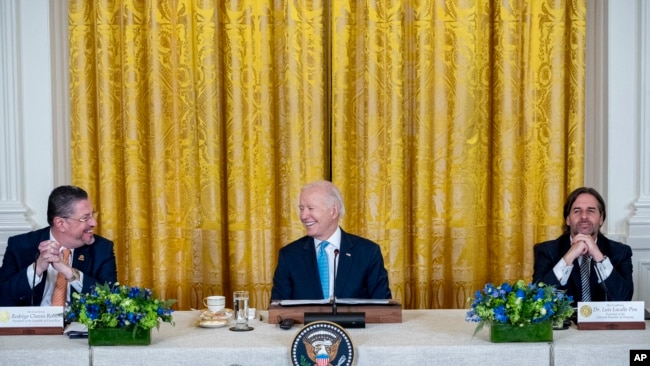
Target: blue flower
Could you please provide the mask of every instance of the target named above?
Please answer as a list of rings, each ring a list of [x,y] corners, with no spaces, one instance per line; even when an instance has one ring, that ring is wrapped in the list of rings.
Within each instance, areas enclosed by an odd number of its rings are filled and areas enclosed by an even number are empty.
[[[159,326],[160,322],[167,322],[173,324],[172,311],[171,306],[176,300],[163,301],[153,298],[151,290],[137,287],[121,286],[117,283],[94,286],[88,294],[78,293],[71,293],[71,300],[66,309],[65,318],[71,321],[79,321],[90,329],[102,327],[108,328],[121,327],[134,327],[144,329],[149,329]]]
[[[504,282],[501,286],[502,289],[506,294],[512,291],[512,286],[506,282]]]
[[[476,291],[474,298],[469,298],[467,302],[471,302],[471,306],[465,317],[466,321],[479,323],[476,328],[475,333],[485,324],[500,323],[523,326],[528,324],[549,321],[562,321],[573,314],[573,309],[571,305],[573,299],[553,287],[540,282],[536,284],[532,283],[528,284],[521,280],[511,283],[505,282],[496,288],[492,283],[487,283],[483,290]]]
[[[506,310],[504,306],[502,305],[498,305],[494,310],[495,319],[499,322],[502,323],[507,323],[508,319],[508,317],[506,314]]]
[[[132,287],[129,293],[128,297],[131,298],[135,298],[139,295],[140,291],[141,290],[137,287]]]
[[[539,300],[543,300],[545,296],[544,290],[542,288],[538,288],[534,297],[532,298],[536,301]]]

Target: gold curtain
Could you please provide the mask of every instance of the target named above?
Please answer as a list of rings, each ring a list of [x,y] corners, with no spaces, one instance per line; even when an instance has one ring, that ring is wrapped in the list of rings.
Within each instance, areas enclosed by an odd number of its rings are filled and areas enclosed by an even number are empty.
[[[583,158],[585,1],[387,1],[169,0],[69,1],[73,182],[87,189],[101,215],[97,232],[115,241],[120,282],[150,287],[159,296],[178,299],[178,309],[199,308],[203,296],[241,289],[251,290],[252,306],[266,308],[279,247],[303,235],[296,207],[300,187],[309,180],[331,179],[343,192],[348,214],[341,223],[345,230],[368,237],[382,246],[394,296],[408,308],[466,307],[465,298],[482,284],[532,276],[532,245],[561,233],[561,207],[567,191],[581,184]]]
[[[487,281],[496,282],[521,278],[531,279],[533,243],[560,235],[562,205],[568,190],[583,182],[583,159],[585,4],[580,1],[396,1],[367,2],[337,0],[333,16],[333,181],[342,186],[350,211],[358,214],[347,219],[348,229],[379,241],[387,261],[393,294],[413,308],[464,307],[466,298]]]

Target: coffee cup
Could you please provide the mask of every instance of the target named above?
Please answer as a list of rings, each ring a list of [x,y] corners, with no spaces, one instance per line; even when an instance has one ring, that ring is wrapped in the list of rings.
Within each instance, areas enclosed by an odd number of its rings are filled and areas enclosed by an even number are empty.
[[[213,296],[209,296],[203,299],[203,303],[208,309],[210,311],[214,313],[223,310],[225,307],[225,296],[215,295]]]

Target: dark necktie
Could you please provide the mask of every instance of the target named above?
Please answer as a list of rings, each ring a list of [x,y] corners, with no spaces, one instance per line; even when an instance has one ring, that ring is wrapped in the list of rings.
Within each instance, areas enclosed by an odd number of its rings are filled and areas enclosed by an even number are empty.
[[[591,301],[590,286],[590,280],[589,276],[590,270],[590,257],[586,254],[582,256],[582,262],[580,266],[581,279],[582,287],[582,301],[587,302]]]

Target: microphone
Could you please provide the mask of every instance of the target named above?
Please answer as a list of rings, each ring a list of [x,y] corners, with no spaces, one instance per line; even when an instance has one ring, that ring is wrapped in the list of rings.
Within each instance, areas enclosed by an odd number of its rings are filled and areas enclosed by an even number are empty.
[[[335,249],[334,252],[334,260],[333,267],[334,265],[333,280],[333,295],[331,300],[332,302],[332,313],[335,317],[337,314],[336,291],[337,266],[337,260],[339,252],[339,249]]]
[[[40,255],[40,253],[37,253],[35,257],[34,264],[34,271],[32,281],[31,291],[31,295],[30,306],[34,306],[34,298],[35,288],[34,290],[35,284],[36,272],[37,262]]]
[[[592,265],[594,269],[598,279],[604,291],[605,295],[605,301],[609,301],[608,298],[608,290],[602,275],[599,268],[598,268],[597,264],[593,259],[592,261]]]
[[[334,275],[333,296],[330,297],[330,302],[332,309],[332,313],[322,312],[304,312],[304,325],[316,321],[329,321],[337,324],[345,328],[365,328],[365,312],[351,312],[337,313],[336,289],[337,267],[337,260],[339,253],[339,249],[334,249]]]

